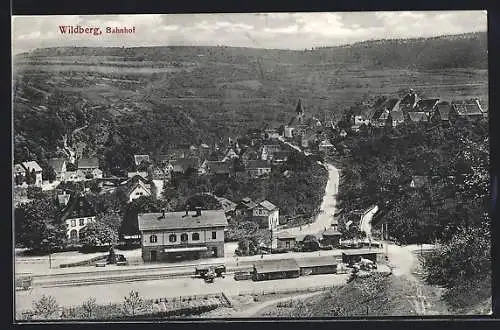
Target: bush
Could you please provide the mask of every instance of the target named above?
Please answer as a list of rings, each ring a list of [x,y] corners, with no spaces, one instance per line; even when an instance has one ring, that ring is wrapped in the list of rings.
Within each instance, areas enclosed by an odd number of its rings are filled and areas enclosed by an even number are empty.
[[[138,314],[144,307],[144,302],[137,291],[131,290],[133,291],[130,291],[129,295],[124,297],[123,307],[123,311],[124,315],[129,316],[134,316]]]
[[[39,300],[33,302],[33,314],[41,318],[46,319],[53,317],[54,315],[57,311],[59,307],[54,297],[50,296],[43,295]]]
[[[91,318],[95,317],[95,313],[97,308],[96,299],[94,298],[90,298],[82,304],[82,305],[84,312],[84,316],[87,318]]]

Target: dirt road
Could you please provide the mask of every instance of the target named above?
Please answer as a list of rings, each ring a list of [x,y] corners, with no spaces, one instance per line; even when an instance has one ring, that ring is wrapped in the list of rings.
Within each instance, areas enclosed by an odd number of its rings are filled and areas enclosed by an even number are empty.
[[[321,207],[322,212],[318,214],[314,222],[305,226],[285,229],[278,231],[278,233],[286,231],[292,235],[299,236],[304,236],[310,234],[317,234],[322,232],[331,226],[331,222],[336,211],[336,196],[338,191],[339,181],[339,170],[330,164],[327,165],[328,171],[328,179]]]
[[[314,292],[288,297],[279,298],[267,301],[253,306],[247,309],[235,313],[230,317],[239,318],[248,318],[253,317],[257,315],[264,309],[271,306],[275,305],[280,302],[283,302],[293,300],[305,299],[322,294],[325,291],[318,291]]]

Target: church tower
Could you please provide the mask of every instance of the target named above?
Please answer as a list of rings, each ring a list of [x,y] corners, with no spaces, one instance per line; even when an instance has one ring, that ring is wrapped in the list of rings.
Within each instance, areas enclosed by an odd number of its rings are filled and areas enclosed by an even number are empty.
[[[303,119],[304,110],[302,104],[301,100],[299,97],[298,103],[296,107],[296,112],[297,116],[296,116],[299,123],[302,123]]]

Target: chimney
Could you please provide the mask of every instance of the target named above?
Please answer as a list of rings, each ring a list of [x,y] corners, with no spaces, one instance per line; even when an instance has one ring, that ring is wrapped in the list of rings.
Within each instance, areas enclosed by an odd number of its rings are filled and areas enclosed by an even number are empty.
[[[197,207],[195,208],[196,212],[196,216],[201,216],[201,207]]]

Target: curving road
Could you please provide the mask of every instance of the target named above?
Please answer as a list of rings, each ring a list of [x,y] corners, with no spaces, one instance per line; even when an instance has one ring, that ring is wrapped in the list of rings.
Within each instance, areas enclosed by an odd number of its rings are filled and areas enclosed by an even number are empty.
[[[321,212],[316,217],[315,221],[311,224],[300,227],[289,228],[276,231],[277,233],[285,231],[296,236],[302,236],[310,234],[318,234],[329,228],[331,226],[331,222],[336,211],[336,196],[338,191],[339,181],[339,170],[330,164],[327,164],[328,175],[328,179],[321,207]]]

